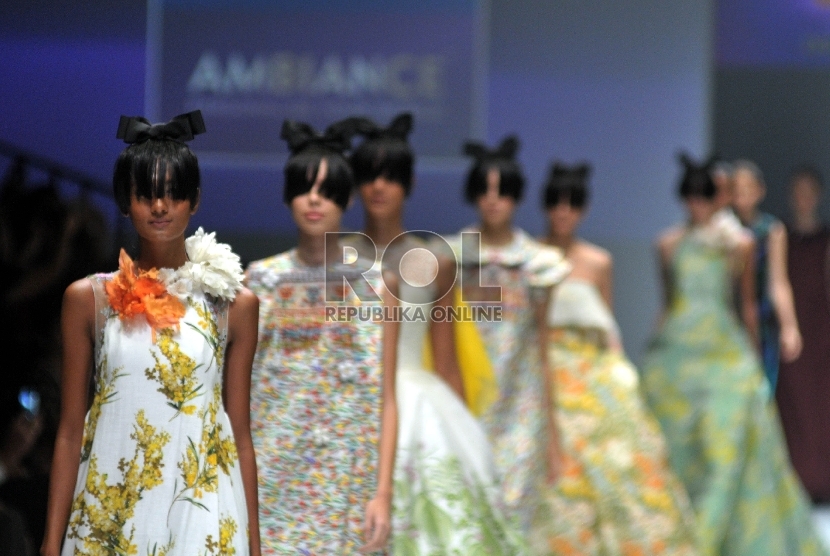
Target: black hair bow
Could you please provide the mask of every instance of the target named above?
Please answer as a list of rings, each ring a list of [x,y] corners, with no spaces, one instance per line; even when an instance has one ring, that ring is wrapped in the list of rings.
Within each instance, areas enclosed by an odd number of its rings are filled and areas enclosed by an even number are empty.
[[[413,115],[407,111],[399,114],[393,118],[388,127],[382,127],[369,120],[365,120],[364,125],[358,132],[364,135],[369,139],[389,138],[405,142],[413,126]]]
[[[574,166],[568,166],[558,161],[557,161],[550,167],[550,179],[559,179],[567,177],[575,180],[582,181],[587,180],[587,179],[591,172],[591,165],[587,163],[581,163]]]
[[[702,170],[709,171],[720,159],[719,155],[713,154],[706,160],[699,164],[694,161],[685,151],[680,151],[677,156],[679,161],[683,166],[685,171],[688,172],[694,170]]]
[[[519,148],[519,139],[514,135],[509,135],[503,139],[500,145],[496,149],[491,150],[481,143],[477,142],[467,142],[464,146],[464,154],[472,157],[479,161],[498,159],[502,159],[513,160]]]
[[[135,117],[121,116],[116,136],[119,139],[123,139],[125,143],[132,144],[141,143],[149,139],[165,139],[183,142],[191,140],[195,136],[206,131],[201,111],[198,110],[179,115],[165,123],[152,124],[144,117]]]
[[[293,155],[310,148],[318,148],[342,154],[351,148],[351,140],[354,135],[369,127],[372,123],[367,118],[351,117],[332,124],[320,135],[312,126],[306,123],[289,120],[284,120],[280,137],[286,141]]]

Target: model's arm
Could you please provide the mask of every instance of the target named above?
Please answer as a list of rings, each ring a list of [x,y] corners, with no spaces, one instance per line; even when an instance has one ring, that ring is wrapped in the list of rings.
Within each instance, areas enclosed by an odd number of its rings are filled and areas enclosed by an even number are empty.
[[[260,537],[258,515],[257,469],[250,428],[250,404],[251,370],[257,344],[259,305],[258,298],[249,290],[245,288],[238,292],[229,309],[228,324],[228,339],[225,360],[223,397],[225,409],[231,422],[245,494],[248,517],[248,531],[251,556],[260,556]]]
[[[398,415],[395,390],[396,386],[396,367],[399,323],[390,319],[383,322],[382,357],[382,400],[377,492],[366,508],[365,531],[366,544],[359,548],[359,552],[366,553],[381,550],[386,546],[391,529],[391,511],[393,488],[393,476],[397,443]],[[383,294],[384,305],[391,307],[397,306],[397,278],[391,273],[384,273],[384,283],[386,287]]]
[[[61,388],[61,409],[51,469],[45,533],[41,551],[41,556],[58,556],[67,526],[79,468],[85,416],[87,411],[89,383],[93,364],[95,309],[95,302],[92,285],[87,278],[72,283],[64,293],[61,316],[62,353]]]
[[[430,328],[430,338],[434,362],[433,366],[437,374],[443,378],[462,400],[465,400],[465,391],[456,353],[454,324],[448,318],[440,321],[431,321]],[[437,280],[438,292],[448,292],[435,302],[435,306],[446,308],[453,306],[455,291],[453,286],[455,277],[456,267],[455,262],[448,259],[440,259]]]
[[[613,318],[613,258],[609,255],[603,254],[601,262],[598,268],[598,282],[597,286],[600,293],[607,306],[609,312]],[[621,335],[614,318],[613,329],[608,331],[608,346],[613,352],[623,353],[623,348]]]
[[[662,294],[661,297],[661,307],[657,322],[657,330],[661,329],[669,310],[673,295],[673,285],[671,266],[671,260],[676,242],[670,235],[660,237],[656,245],[656,254]]]
[[[771,229],[768,238],[768,271],[770,279],[770,297],[773,303],[780,326],[780,335],[781,357],[786,363],[797,359],[801,352],[802,342],[795,311],[792,290],[787,271],[787,242],[786,231],[782,223],[775,223]]]
[[[756,293],[756,271],[755,252],[756,244],[754,239],[748,238],[737,245],[736,251],[739,267],[738,286],[741,311],[741,318],[752,342],[756,349],[760,346],[759,322]]]
[[[561,468],[561,456],[560,437],[556,415],[556,386],[553,368],[550,363],[548,353],[548,346],[550,331],[548,323],[549,307],[554,291],[553,287],[535,288],[532,301],[537,334],[537,343],[543,383],[543,402],[548,421],[547,425],[548,431],[547,466],[548,483],[553,484],[559,476]]]

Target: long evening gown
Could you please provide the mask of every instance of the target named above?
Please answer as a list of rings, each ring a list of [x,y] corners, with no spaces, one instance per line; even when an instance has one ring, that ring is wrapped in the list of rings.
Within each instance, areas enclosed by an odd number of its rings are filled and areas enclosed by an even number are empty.
[[[461,262],[464,296],[470,303],[493,304],[501,308],[501,318],[476,322],[492,365],[498,387],[498,397],[480,417],[493,449],[500,480],[502,500],[509,515],[518,519],[522,531],[526,535],[537,529],[546,527],[547,523],[538,521],[545,500],[548,418],[545,403],[544,374],[539,355],[540,333],[535,316],[535,306],[546,301],[548,292],[566,276],[571,269],[559,250],[538,243],[520,229],[514,229],[512,242],[502,246],[482,245],[480,251],[463,241],[476,236],[451,237],[450,242]],[[484,290],[478,286],[495,286],[499,290]],[[475,228],[462,231],[475,234]],[[494,293],[496,298],[486,297]]]
[[[643,385],[648,401],[668,440],[671,464],[686,487],[697,515],[699,546],[705,556],[768,556],[825,554],[813,526],[808,501],[788,459],[775,404],[770,402],[770,389],[748,337],[736,319],[731,298],[732,286],[731,252],[725,246],[707,242],[688,230],[679,242],[671,259],[671,296],[665,321],[649,348],[643,370]]]
[[[560,556],[595,556],[632,554],[651,555],[696,555],[695,520],[687,493],[669,465],[666,444],[658,423],[648,409],[640,391],[637,371],[621,352],[609,348],[618,332],[615,321],[595,285],[585,280],[567,278],[557,287],[549,316],[551,335],[549,360],[553,374],[557,415],[563,454],[563,473],[549,499],[553,528],[547,536],[547,547],[536,552]]]
[[[792,463],[808,492],[816,502],[830,503],[830,270],[828,256],[830,245],[830,230],[823,227],[812,234],[802,234],[794,230],[788,230],[788,269],[793,291],[796,313],[803,340],[803,349],[798,360],[782,364],[776,397]]]

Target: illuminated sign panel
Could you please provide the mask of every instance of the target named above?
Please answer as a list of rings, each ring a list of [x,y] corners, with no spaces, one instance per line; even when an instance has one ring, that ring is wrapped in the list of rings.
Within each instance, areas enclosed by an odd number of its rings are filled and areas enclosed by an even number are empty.
[[[484,136],[485,54],[483,2],[475,0],[452,0],[437,2],[411,0],[351,1],[216,1],[154,0],[149,6],[147,113],[159,120],[197,108],[202,110],[210,132],[199,139],[200,156],[229,163],[275,162],[285,156],[286,148],[278,133],[285,118],[307,121],[319,129],[336,120],[351,115],[367,115],[383,124],[405,109],[416,114],[412,143],[421,158],[437,160],[458,157],[461,144],[469,138]]]

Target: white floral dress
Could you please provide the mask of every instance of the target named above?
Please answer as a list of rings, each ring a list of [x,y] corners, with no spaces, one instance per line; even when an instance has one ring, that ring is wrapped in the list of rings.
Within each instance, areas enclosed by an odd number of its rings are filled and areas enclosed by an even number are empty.
[[[222,382],[228,306],[242,284],[239,257],[200,229],[186,243],[189,261],[178,270],[160,269],[136,274],[131,260],[122,252],[120,272],[90,277],[96,300],[95,395],[86,419],[79,472],[62,555],[217,556],[248,555],[247,509],[231,424],[222,404]]]

